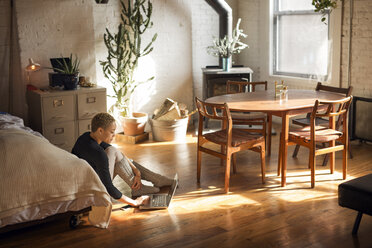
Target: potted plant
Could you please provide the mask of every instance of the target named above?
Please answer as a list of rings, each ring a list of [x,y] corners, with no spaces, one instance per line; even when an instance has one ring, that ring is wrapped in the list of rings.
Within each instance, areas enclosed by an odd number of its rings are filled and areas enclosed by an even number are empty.
[[[232,37],[228,37],[227,35],[223,38],[222,39],[214,38],[212,46],[208,46],[207,48],[207,52],[212,55],[217,57],[221,57],[223,62],[222,64],[223,68],[224,71],[228,71],[231,67],[232,65],[231,58],[232,54],[236,54],[241,52],[245,48],[249,47],[248,45],[242,42],[241,43],[240,37],[246,38],[248,36],[242,32],[244,31],[238,28],[240,24],[241,20],[239,17],[235,28],[233,31]]]
[[[58,62],[58,67],[53,67],[53,69],[59,73],[59,77],[62,82],[64,86],[64,90],[72,90],[76,89],[78,84],[79,78],[79,68],[80,62],[76,55],[75,54],[75,59],[72,58],[72,54],[69,55],[71,56],[67,59],[66,60],[63,56],[60,60],[56,60],[57,64]]]
[[[337,2],[343,0],[312,0],[312,4],[315,8],[315,10],[313,11],[321,13],[322,15],[321,21],[324,22],[326,21],[325,13],[326,15],[327,11],[331,11],[337,7]]]
[[[121,23],[119,24],[117,33],[113,34],[106,27],[106,32],[104,35],[104,42],[108,51],[108,55],[105,61],[99,61],[102,66],[104,75],[110,82],[114,91],[116,102],[108,111],[115,115],[115,108],[119,113],[119,119],[121,119],[124,132],[127,135],[137,135],[143,133],[148,117],[146,113],[133,113],[130,107],[131,99],[131,95],[139,84],[153,80],[153,76],[143,82],[137,81],[134,77],[134,73],[137,67],[139,58],[148,55],[153,49],[152,45],[157,37],[157,33],[152,37],[151,41],[142,48],[141,38],[145,31],[153,25],[151,21],[152,9],[152,3],[148,0],[127,0],[126,4],[121,0]]]

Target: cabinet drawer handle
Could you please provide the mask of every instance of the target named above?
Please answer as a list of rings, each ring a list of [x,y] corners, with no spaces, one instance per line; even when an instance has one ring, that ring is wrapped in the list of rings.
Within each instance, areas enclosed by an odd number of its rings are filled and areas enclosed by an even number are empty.
[[[86,101],[88,104],[91,103],[95,103],[96,101],[96,97],[87,97]]]
[[[84,116],[89,117],[94,115],[98,112],[86,112],[84,115]]]
[[[50,119],[56,120],[54,119],[61,119],[67,117],[65,115],[62,115],[58,116],[54,116]]]
[[[63,134],[64,132],[64,128],[55,128],[54,133],[57,134]]]
[[[57,100],[53,100],[53,107],[59,107],[64,105],[64,101],[61,99],[55,99]]]

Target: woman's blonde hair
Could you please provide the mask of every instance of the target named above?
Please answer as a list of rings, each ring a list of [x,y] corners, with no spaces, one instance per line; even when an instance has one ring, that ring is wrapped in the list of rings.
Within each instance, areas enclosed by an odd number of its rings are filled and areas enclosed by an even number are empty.
[[[105,130],[115,121],[114,117],[107,113],[97,113],[93,118],[91,122],[91,131],[94,132],[100,127],[104,129]]]

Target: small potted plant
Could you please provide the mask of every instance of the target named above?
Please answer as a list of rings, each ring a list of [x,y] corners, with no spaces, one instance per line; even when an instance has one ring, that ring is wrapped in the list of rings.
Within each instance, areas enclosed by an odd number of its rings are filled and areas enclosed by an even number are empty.
[[[72,55],[71,53],[69,59],[65,59],[63,56],[61,60],[56,60],[59,66],[58,67],[54,67],[52,68],[60,74],[60,78],[64,86],[64,90],[72,90],[76,89],[78,84],[79,78],[79,66],[80,62],[76,55],[75,54],[75,58],[73,61]]]
[[[246,38],[248,36],[242,32],[244,31],[238,28],[240,24],[241,20],[239,17],[236,27],[233,31],[232,37],[228,37],[227,34],[224,38],[220,39],[216,38],[213,41],[213,45],[207,47],[207,52],[212,55],[216,57],[221,57],[223,61],[222,66],[224,71],[228,71],[231,67],[232,65],[231,58],[232,54],[236,54],[241,52],[245,48],[249,47],[248,45],[242,42],[241,43],[240,37]]]
[[[337,2],[343,0],[312,0],[312,4],[315,8],[315,10],[313,11],[321,13],[322,15],[321,21],[325,23],[326,19],[326,17],[325,16],[328,11],[330,12],[337,7]]]

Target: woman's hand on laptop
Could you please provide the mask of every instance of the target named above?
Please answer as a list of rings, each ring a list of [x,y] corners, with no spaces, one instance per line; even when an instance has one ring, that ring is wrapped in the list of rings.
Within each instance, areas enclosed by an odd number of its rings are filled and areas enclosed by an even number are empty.
[[[135,199],[136,207],[140,206],[141,205],[145,205],[149,203],[150,197],[146,195],[139,197]]]
[[[133,207],[140,207],[138,206],[143,205],[149,203],[149,201],[150,197],[146,195],[139,197],[134,200],[129,197],[122,195],[123,196],[119,199],[118,200],[126,204],[128,204]]]

